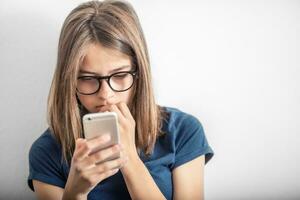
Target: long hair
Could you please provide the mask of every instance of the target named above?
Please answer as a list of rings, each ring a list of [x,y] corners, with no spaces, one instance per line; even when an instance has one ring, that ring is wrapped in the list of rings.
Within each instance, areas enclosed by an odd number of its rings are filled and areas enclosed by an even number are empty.
[[[150,65],[148,52],[143,32],[138,18],[133,8],[128,2],[124,1],[104,0],[106,1],[91,1],[81,4],[71,11],[65,20],[61,31],[59,40],[57,62],[48,98],[48,121],[49,127],[62,148],[62,154],[65,162],[69,165],[74,152],[76,139],[85,137],[82,130],[82,115],[85,111],[76,97],[76,86],[79,67],[83,60],[87,46],[92,43],[100,43],[105,47],[116,50],[130,57],[132,64],[136,66],[138,74],[132,94],[130,110],[136,122],[136,145],[138,149],[143,151],[146,155],[150,155],[153,150],[157,137],[162,134],[162,121],[165,115],[164,109],[156,104],[154,97],[151,79]]]

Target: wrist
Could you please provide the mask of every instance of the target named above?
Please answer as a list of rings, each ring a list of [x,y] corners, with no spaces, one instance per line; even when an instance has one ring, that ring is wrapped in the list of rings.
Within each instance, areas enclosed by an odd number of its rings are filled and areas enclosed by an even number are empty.
[[[73,193],[69,190],[68,189],[66,186],[64,191],[62,200],[87,200],[87,194],[75,194]]]
[[[132,172],[136,172],[137,168],[142,164],[142,162],[138,154],[137,153],[137,152],[129,154],[128,155],[128,160],[126,164],[120,169],[122,173],[124,176],[128,175]]]

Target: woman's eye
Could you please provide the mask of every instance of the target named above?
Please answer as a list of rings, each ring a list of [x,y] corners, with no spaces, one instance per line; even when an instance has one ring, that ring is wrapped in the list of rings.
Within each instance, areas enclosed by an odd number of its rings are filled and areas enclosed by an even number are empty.
[[[80,79],[83,81],[87,81],[94,80],[94,78],[92,77],[81,77]]]
[[[128,75],[126,74],[118,74],[113,76],[115,78],[124,78]]]

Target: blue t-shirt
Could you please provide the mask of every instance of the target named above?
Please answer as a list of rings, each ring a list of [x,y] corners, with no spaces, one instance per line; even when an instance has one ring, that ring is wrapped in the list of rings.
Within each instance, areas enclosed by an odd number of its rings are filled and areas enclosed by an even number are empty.
[[[146,157],[142,152],[140,157],[149,171],[152,177],[161,191],[167,199],[172,199],[173,193],[172,174],[172,170],[179,166],[192,160],[202,155],[205,155],[205,164],[209,161],[214,154],[206,139],[201,123],[194,117],[174,108],[164,107],[169,115],[168,119],[164,122],[162,130],[166,133],[157,139],[153,152],[150,157]],[[34,191],[32,183],[33,179],[63,188],[65,187],[69,171],[69,168],[66,163],[62,162],[62,156],[61,147],[56,141],[54,137],[48,129],[33,143],[29,153],[29,167],[28,186]],[[95,187],[88,195],[88,200],[111,199],[131,199],[121,172],[118,173],[104,180]]]

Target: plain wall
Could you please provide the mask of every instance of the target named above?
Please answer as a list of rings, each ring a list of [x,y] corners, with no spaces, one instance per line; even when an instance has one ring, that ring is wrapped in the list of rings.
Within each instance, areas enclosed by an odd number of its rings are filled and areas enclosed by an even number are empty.
[[[300,150],[300,128],[299,124],[300,114],[300,1],[194,1],[190,0],[182,1],[135,0],[131,1],[140,18],[149,48],[156,97],[159,104],[178,108],[199,118],[203,126],[210,144],[215,152],[215,157],[205,166],[205,195],[207,199],[300,199]],[[60,29],[67,14],[82,1],[34,0],[20,1],[0,0],[0,7],[0,170],[0,199],[34,199],[34,195],[27,186],[28,166],[28,152],[33,141],[47,128],[46,119],[46,101],[56,61],[57,46]]]

